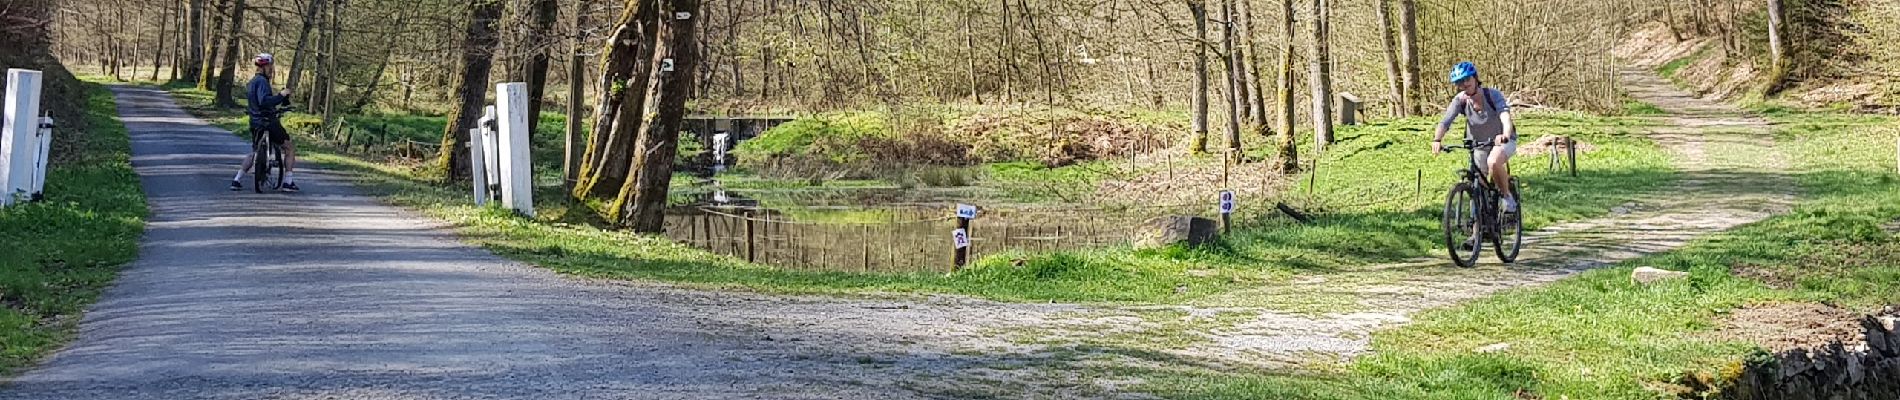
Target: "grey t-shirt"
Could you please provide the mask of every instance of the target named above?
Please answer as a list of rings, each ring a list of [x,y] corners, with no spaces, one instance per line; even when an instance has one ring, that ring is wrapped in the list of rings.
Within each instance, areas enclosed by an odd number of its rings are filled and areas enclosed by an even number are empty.
[[[1467,127],[1467,136],[1475,141],[1484,142],[1491,141],[1504,132],[1504,125],[1499,114],[1510,110],[1508,101],[1501,92],[1491,88],[1483,88],[1480,92],[1484,101],[1483,106],[1477,102],[1482,99],[1473,98],[1461,91],[1452,100],[1439,123],[1440,128],[1449,129],[1456,118],[1461,115],[1465,116]]]

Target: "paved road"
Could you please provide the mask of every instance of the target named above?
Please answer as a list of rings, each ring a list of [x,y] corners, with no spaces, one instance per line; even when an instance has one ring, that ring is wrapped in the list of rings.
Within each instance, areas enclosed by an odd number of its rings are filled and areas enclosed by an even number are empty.
[[[439,223],[354,193],[340,178],[317,172],[300,176],[306,192],[292,195],[226,191],[225,187],[245,149],[244,141],[182,112],[165,93],[145,88],[114,87],[119,110],[130,131],[136,168],[152,211],[137,259],[84,318],[76,342],[12,381],[0,398],[38,399],[491,398],[903,398],[915,395],[884,381],[855,376],[848,360],[867,355],[814,353],[761,338],[767,328],[747,329],[743,317],[722,316],[722,294],[578,281],[513,263],[459,242]],[[832,333],[854,341],[882,341],[874,331]],[[903,362],[905,355],[873,355]]]

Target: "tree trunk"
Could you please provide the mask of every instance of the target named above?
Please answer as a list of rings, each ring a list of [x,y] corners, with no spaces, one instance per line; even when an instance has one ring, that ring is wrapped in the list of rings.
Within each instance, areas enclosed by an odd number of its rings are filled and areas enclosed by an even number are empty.
[[[1784,89],[1789,75],[1787,49],[1784,37],[1786,22],[1784,13],[1783,0],[1768,0],[1769,25],[1768,30],[1771,59],[1771,70],[1765,94],[1772,96],[1778,93]]]
[[[1019,73],[1015,61],[1015,48],[1014,33],[1015,27],[1011,23],[1009,1],[1003,0],[1000,9],[1000,15],[1002,22],[1000,27],[1003,31],[1004,46],[998,52],[999,63],[1003,65],[1006,71],[1002,74],[1004,93],[1002,103],[1007,104],[1014,103],[1014,79]]]
[[[1420,64],[1418,52],[1418,35],[1417,0],[1400,0],[1400,15],[1402,54],[1404,65],[1402,80],[1408,96],[1409,114],[1414,115],[1423,115],[1424,94],[1420,77]]]
[[[238,106],[232,93],[238,60],[238,49],[240,40],[243,34],[244,15],[246,8],[246,0],[236,0],[234,7],[230,9],[231,13],[231,27],[226,40],[226,49],[223,53],[223,59],[216,85],[214,102],[218,107],[233,108]]]
[[[549,69],[553,41],[548,39],[552,36],[557,17],[559,4],[556,0],[535,0],[529,14],[533,24],[529,39],[526,41],[531,48],[526,61],[516,73],[517,79],[527,82],[529,101],[529,125],[530,137],[536,137],[546,90],[546,85]]]
[[[979,89],[977,58],[977,50],[974,44],[973,17],[973,12],[967,10],[962,13],[963,18],[964,38],[967,55],[966,59],[968,71],[968,88],[970,97],[978,106],[983,104]]]
[[[205,60],[205,49],[206,43],[204,23],[206,0],[191,0],[188,4],[188,17],[186,58],[181,78],[186,82],[195,84],[199,82]]]
[[[1677,19],[1674,14],[1674,6],[1664,6],[1663,9],[1665,16],[1665,24],[1669,29],[1674,39],[1679,42],[1685,40],[1685,37],[1677,22]]]
[[[303,16],[297,43],[292,60],[285,89],[296,93],[306,59],[305,55],[312,29],[318,24],[318,16],[321,12],[322,5],[326,0],[309,0],[310,2]]]
[[[224,25],[228,18],[226,12],[230,3],[229,0],[219,0],[218,4],[213,8],[211,17],[213,21],[211,30],[207,31],[207,44],[209,48],[207,56],[203,61],[198,79],[198,89],[210,91],[215,87],[216,81],[217,66],[224,58],[223,51],[227,51],[224,45],[225,41],[221,40],[225,34]]]
[[[1394,117],[1402,117],[1411,111],[1410,101],[1404,90],[1397,53],[1397,45],[1395,41],[1392,16],[1390,12],[1391,0],[1379,0],[1375,3],[1377,18],[1379,23],[1386,69],[1390,92],[1391,110]]]
[[[631,157],[629,149],[640,129],[646,102],[645,90],[650,79],[649,68],[653,61],[654,38],[660,18],[658,0],[629,0],[602,55],[601,72],[596,92],[595,119],[573,194],[577,198],[606,198],[618,194],[629,173]]]
[[[668,0],[661,15],[691,14],[692,18],[666,18],[657,33],[652,75],[645,123],[639,135],[633,161],[634,169],[612,208],[619,213],[609,217],[638,232],[662,234],[665,208],[686,100],[693,83],[693,71],[699,57],[694,27],[699,19],[700,0]],[[669,59],[673,62],[669,72],[665,67]]]
[[[1298,170],[1297,139],[1294,129],[1295,109],[1293,88],[1294,70],[1293,58],[1295,54],[1294,46],[1297,30],[1293,0],[1281,0],[1283,20],[1283,34],[1281,46],[1281,63],[1279,67],[1278,86],[1278,98],[1280,107],[1279,124],[1280,143],[1279,152],[1282,161],[1281,170],[1282,174],[1293,174]]]
[[[171,10],[170,3],[167,3],[164,14],[158,17],[160,22],[158,39],[154,44],[154,48],[153,52],[154,56],[153,61],[152,80],[157,82],[160,78],[160,70],[165,57],[165,50],[168,46],[169,42],[167,36],[171,30],[169,24],[164,23],[165,19],[169,18],[171,14]]]
[[[383,79],[394,55],[394,51],[399,43],[400,35],[388,35],[386,42],[383,46],[384,52],[374,73],[366,83],[356,102],[346,108],[346,113],[351,114],[360,113],[375,100],[378,90],[382,87]],[[394,26],[406,26],[409,17],[408,10],[398,10]]]
[[[1312,94],[1313,114],[1316,154],[1324,151],[1325,146],[1333,142],[1332,134],[1331,67],[1328,30],[1330,7],[1329,0],[1313,0],[1313,15],[1311,27],[1313,34],[1310,47],[1311,55],[1309,62]]]
[[[1243,99],[1246,95],[1241,75],[1243,59],[1239,55],[1235,44],[1236,38],[1234,17],[1236,13],[1234,9],[1234,0],[1223,0],[1222,6],[1224,63],[1226,72],[1227,115],[1226,128],[1227,149],[1235,155],[1241,150],[1239,121],[1244,117]]]
[[[470,161],[467,144],[470,139],[468,131],[477,127],[478,120],[483,114],[494,51],[499,41],[496,26],[502,12],[502,1],[477,1],[471,6],[469,19],[462,48],[462,69],[458,75],[454,87],[457,105],[448,116],[437,164],[451,181],[468,178]]]
[[[1209,85],[1208,56],[1206,47],[1207,35],[1207,20],[1204,0],[1189,0],[1187,4],[1196,26],[1196,38],[1192,44],[1195,48],[1195,84],[1192,95],[1193,121],[1193,135],[1191,149],[1193,153],[1199,154],[1207,152],[1208,130],[1208,95]]]
[[[580,152],[583,145],[578,142],[583,135],[582,126],[586,113],[582,108],[584,66],[584,35],[587,22],[584,3],[576,2],[575,7],[568,76],[567,115],[563,154],[563,185],[564,193],[571,197],[579,174]]]
[[[344,31],[341,26],[341,17],[348,0],[337,0],[333,7],[328,11],[329,33],[323,47],[323,63],[320,69],[321,73],[321,78],[316,91],[320,99],[310,104],[322,106],[321,118],[323,126],[332,126],[333,120],[333,105],[338,92],[337,87],[339,81],[338,70],[343,60],[338,47],[342,42],[342,38]]]
[[[1250,3],[1254,0],[1240,0],[1238,4],[1242,23],[1241,35],[1245,56],[1244,60],[1246,83],[1249,87],[1250,98],[1248,114],[1248,120],[1260,127],[1255,133],[1264,134],[1266,123],[1265,86],[1264,77],[1261,73],[1261,50],[1258,44],[1258,38],[1259,32],[1254,29]]]

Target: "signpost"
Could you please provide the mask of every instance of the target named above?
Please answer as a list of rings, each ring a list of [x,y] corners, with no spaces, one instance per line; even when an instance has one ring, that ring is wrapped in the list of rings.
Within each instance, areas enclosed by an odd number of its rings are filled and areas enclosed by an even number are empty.
[[[968,234],[971,229],[971,221],[977,216],[977,210],[975,206],[966,204],[958,204],[956,209],[958,226],[953,232],[954,256],[954,265],[957,270],[969,264],[971,242]]]
[[[531,217],[535,215],[532,199],[533,183],[532,166],[530,162],[530,137],[532,119],[529,113],[528,89],[526,83],[518,82],[497,84],[497,102],[496,111],[499,117],[496,139],[498,143],[499,178],[501,187],[501,200],[504,205],[521,215]]]
[[[1231,226],[1231,215],[1234,211],[1236,206],[1234,192],[1230,190],[1222,190],[1219,195],[1219,208],[1221,215],[1223,233],[1229,233]]]

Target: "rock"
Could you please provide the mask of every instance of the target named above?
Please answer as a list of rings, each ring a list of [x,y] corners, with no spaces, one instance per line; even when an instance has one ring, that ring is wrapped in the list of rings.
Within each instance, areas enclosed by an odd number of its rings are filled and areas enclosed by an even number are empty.
[[[1890,332],[1882,328],[1880,323],[1875,317],[1869,317],[1863,322],[1863,326],[1865,337],[1865,344],[1875,354],[1886,357],[1892,357],[1900,354],[1896,354],[1895,349],[1891,344],[1888,337]]]
[[[1488,345],[1475,349],[1476,352],[1489,354],[1490,353],[1497,353],[1506,350],[1510,347],[1510,343],[1495,343],[1497,344]]]
[[[1639,267],[1632,271],[1632,280],[1641,285],[1649,285],[1661,281],[1687,278],[1690,274],[1686,272],[1665,270],[1649,267]]]
[[[1882,328],[1889,332],[1893,332],[1897,329],[1896,325],[1900,325],[1900,317],[1886,316],[1877,317],[1877,319]]]
[[[1810,361],[1807,352],[1803,349],[1794,349],[1782,354],[1779,361],[1780,370],[1779,373],[1781,379],[1786,379],[1805,372],[1810,368]]]
[[[1846,358],[1847,362],[1845,368],[1847,373],[1848,379],[1846,383],[1850,385],[1859,384],[1865,377],[1865,370],[1863,366],[1862,360],[1859,355],[1851,355]]]
[[[1146,231],[1138,243],[1138,247],[1145,248],[1157,248],[1181,244],[1196,246],[1208,243],[1215,239],[1219,231],[1219,226],[1218,222],[1205,218],[1190,216],[1167,216],[1151,219],[1143,224]]]

